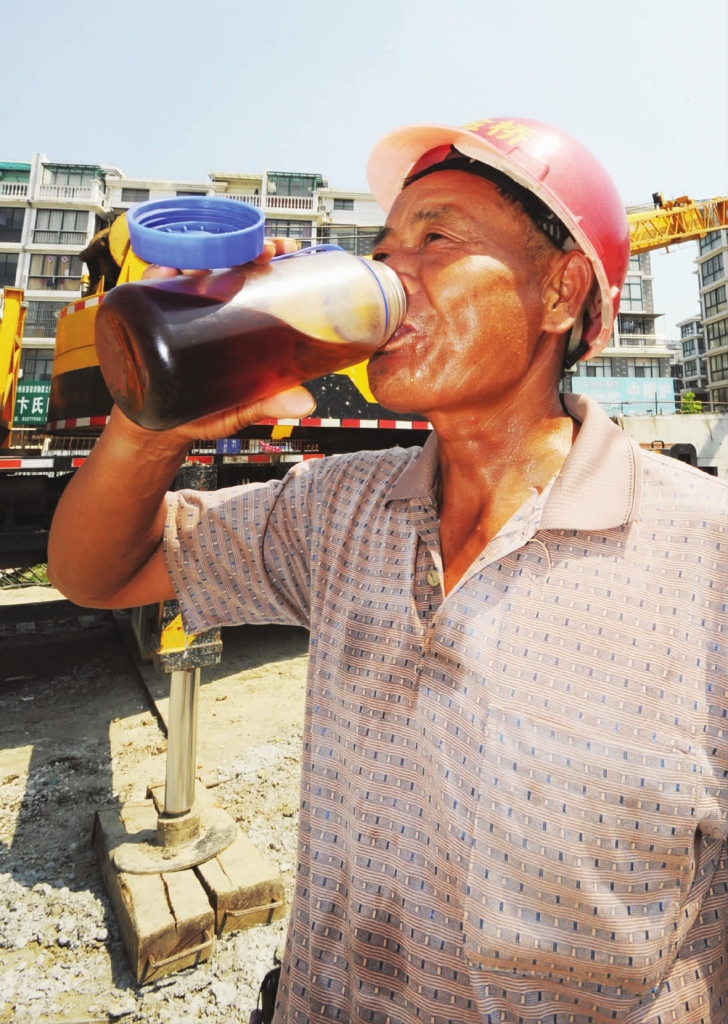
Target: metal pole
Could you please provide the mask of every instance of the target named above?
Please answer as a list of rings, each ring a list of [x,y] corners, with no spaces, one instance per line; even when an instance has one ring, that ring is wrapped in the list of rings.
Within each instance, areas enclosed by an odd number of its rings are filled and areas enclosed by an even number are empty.
[[[185,814],[191,810],[194,801],[200,672],[199,668],[171,672],[170,686],[169,715],[164,811],[164,815],[175,816]]]

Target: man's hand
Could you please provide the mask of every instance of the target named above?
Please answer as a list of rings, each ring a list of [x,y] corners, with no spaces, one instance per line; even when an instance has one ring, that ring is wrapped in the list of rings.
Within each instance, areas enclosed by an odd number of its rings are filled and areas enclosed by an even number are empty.
[[[49,576],[53,584],[76,603],[91,607],[129,607],[168,599],[175,596],[162,551],[166,506],[164,497],[193,440],[226,437],[263,418],[300,418],[310,413],[315,405],[312,395],[302,387],[296,387],[263,400],[208,416],[166,431],[150,431],[133,423],[115,406],[108,425],[88,459],[65,490],[54,517],[49,542]],[[297,244],[289,239],[269,240],[257,263],[267,262],[277,254],[296,250]],[[171,278],[182,272],[171,268],[149,267],[144,278]]]
[[[199,439],[215,439],[229,436],[260,420],[270,418],[301,418],[310,414],[315,409],[315,400],[304,387],[296,387],[249,405],[242,405],[192,421],[168,431],[154,432],[138,427],[126,420],[125,430],[129,430],[130,439],[134,437],[134,431],[140,431],[139,438],[141,443],[154,445],[156,437],[163,444],[170,442],[172,447],[179,442],[185,443]],[[251,263],[262,264],[270,262],[275,256],[298,251],[299,245],[293,238],[266,238],[263,252]],[[142,280],[173,278],[182,274],[192,276],[200,274],[206,271],[188,271],[153,265],[145,270]]]

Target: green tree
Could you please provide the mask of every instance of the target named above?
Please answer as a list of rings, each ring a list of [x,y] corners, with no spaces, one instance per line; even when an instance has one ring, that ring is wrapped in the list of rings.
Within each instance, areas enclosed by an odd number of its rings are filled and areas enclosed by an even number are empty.
[[[700,413],[702,410],[702,402],[696,399],[694,392],[687,392],[682,396],[681,405],[681,413]]]

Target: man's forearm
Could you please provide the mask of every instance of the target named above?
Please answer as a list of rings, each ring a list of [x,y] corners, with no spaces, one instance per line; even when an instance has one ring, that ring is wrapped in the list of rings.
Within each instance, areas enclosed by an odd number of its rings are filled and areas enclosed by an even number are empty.
[[[49,540],[49,579],[68,597],[82,605],[108,607],[158,600],[173,596],[171,584],[163,574],[147,571],[152,562],[159,559],[165,512],[164,496],[185,456],[190,441],[173,436],[145,431],[130,423],[115,408],[110,422],[89,458],[67,487],[54,517]],[[135,582],[147,578],[149,586],[135,586]],[[141,600],[129,599],[138,589]]]

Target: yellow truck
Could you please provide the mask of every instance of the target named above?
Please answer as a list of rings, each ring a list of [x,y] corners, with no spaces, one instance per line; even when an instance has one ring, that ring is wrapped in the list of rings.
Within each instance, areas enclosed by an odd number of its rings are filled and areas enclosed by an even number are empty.
[[[95,237],[81,256],[88,269],[85,295],[62,309],[58,322],[47,424],[19,445],[11,428],[16,398],[24,308],[22,291],[6,288],[0,331],[0,569],[44,562],[48,526],[60,493],[74,471],[83,463],[107,420],[112,403],[100,372],[94,344],[95,318],[106,293],[116,285],[140,279],[146,265],[131,249],[125,215]],[[204,477],[206,487],[226,487],[247,480],[265,479],[285,474],[291,463],[365,448],[420,444],[430,425],[415,415],[394,414],[378,405],[368,386],[364,363],[320,379],[309,385],[317,401],[316,415],[299,421],[270,420],[254,425],[235,437],[195,444],[188,459],[188,470],[195,466],[190,484]],[[667,201],[657,192],[649,206],[627,208],[632,255],[704,237],[708,232],[728,226],[728,197],[696,201],[685,196]],[[690,445],[669,444],[661,450],[690,459]]]

